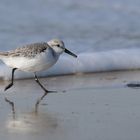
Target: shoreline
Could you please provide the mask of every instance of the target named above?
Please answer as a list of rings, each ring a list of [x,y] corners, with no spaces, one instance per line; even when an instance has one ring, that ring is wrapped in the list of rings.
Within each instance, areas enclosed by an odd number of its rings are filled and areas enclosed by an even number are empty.
[[[64,78],[68,79],[67,78],[71,80],[72,79],[76,77],[77,78],[83,78],[81,79],[86,78],[95,78],[92,80],[96,82],[96,80],[98,81],[102,79],[103,80],[109,80],[118,79],[121,83],[121,81],[126,79],[128,81],[135,80],[139,80],[140,78],[140,70],[125,70],[121,71],[121,70],[119,71],[107,71],[103,72],[83,73],[68,74],[60,75],[45,76],[44,78],[44,76],[40,76],[39,79],[46,79],[50,80],[52,79],[56,79],[55,84],[57,83],[57,79],[62,78],[62,79]],[[20,79],[15,79],[15,81],[23,81],[34,80],[34,77],[30,77],[28,78],[26,77],[22,79],[18,78]],[[9,80],[1,79],[0,78],[0,83],[5,83],[10,81],[10,78]],[[28,73],[27,74],[28,76]],[[16,74],[15,75],[16,77]]]

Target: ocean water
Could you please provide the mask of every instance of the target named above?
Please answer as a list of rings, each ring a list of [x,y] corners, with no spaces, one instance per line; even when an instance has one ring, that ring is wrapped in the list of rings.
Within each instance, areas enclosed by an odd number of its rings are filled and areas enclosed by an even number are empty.
[[[43,77],[50,75],[59,75],[75,73],[97,72],[106,71],[119,70],[140,69],[140,1],[138,0],[78,0],[23,0],[25,1],[17,0],[0,0],[0,50],[3,51],[11,50],[20,46],[30,43],[34,42],[47,41],[53,38],[59,38],[64,40],[66,47],[77,54],[78,58],[76,59],[66,55],[67,54],[62,55],[60,59],[56,65],[48,70],[49,71],[39,72],[39,75]],[[9,79],[11,74],[11,69],[1,63],[0,66],[0,77],[3,79]],[[30,73],[18,72],[16,74],[16,78],[28,78],[34,76]]]

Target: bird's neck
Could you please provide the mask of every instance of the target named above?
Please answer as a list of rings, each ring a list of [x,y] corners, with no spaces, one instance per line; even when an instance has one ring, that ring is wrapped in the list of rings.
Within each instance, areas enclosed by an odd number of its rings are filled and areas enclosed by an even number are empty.
[[[52,54],[54,58],[58,59],[61,54],[62,53],[58,53],[53,50],[52,49]]]

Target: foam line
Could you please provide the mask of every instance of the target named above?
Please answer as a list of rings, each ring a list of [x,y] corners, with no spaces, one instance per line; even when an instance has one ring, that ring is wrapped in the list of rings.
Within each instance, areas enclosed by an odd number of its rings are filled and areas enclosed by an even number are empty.
[[[90,52],[80,53],[78,56],[78,58],[74,58],[70,56],[66,55],[62,55],[57,63],[53,67],[46,71],[37,73],[39,76],[43,77],[51,75],[60,75],[76,73],[99,72],[107,71],[120,70],[139,69],[140,67],[140,49],[136,48],[134,49],[125,49],[113,50],[101,52]],[[1,66],[0,64],[0,77],[3,79],[10,79],[11,75],[11,69],[2,64]],[[17,79],[32,78],[33,76],[33,74],[32,73],[28,73],[17,71],[15,74],[15,78]]]

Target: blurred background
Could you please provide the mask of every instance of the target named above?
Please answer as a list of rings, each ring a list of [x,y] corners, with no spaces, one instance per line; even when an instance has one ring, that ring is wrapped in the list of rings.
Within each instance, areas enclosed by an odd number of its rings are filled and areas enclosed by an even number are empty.
[[[136,47],[140,46],[140,0],[58,0],[7,0],[0,0],[0,50],[8,50],[12,48],[15,48],[21,45],[33,42],[43,41],[47,41],[53,38],[59,38],[63,39],[68,47],[76,51],[77,53],[87,51],[101,51],[109,49],[127,48]]]

